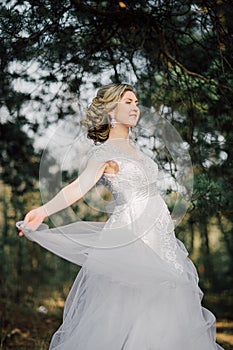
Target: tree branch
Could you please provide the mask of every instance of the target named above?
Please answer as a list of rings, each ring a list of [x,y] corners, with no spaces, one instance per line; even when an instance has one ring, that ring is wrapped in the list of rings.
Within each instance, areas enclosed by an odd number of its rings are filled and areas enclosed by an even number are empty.
[[[210,83],[213,85],[218,87],[219,86],[231,92],[233,92],[233,90],[230,86],[219,84],[218,84],[212,79],[198,73],[191,71],[188,69],[180,62],[176,59],[169,53],[167,49],[163,48],[163,52],[166,57],[168,58],[178,66],[186,73],[190,76],[192,76],[200,79],[206,82],[206,83]]]

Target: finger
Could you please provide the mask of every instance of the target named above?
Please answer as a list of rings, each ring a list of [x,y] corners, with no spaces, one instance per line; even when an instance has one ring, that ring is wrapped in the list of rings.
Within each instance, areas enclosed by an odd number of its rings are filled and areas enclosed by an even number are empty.
[[[24,233],[21,231],[20,230],[18,234],[20,237],[24,236]]]

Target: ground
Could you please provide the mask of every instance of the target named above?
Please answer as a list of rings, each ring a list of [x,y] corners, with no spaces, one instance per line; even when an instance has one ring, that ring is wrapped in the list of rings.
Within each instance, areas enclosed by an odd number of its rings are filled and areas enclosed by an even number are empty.
[[[11,305],[3,301],[0,302],[1,324],[0,345],[0,349],[5,350],[9,350],[13,349],[18,350],[47,350],[48,348],[51,337],[54,332],[59,326],[61,322],[63,304],[61,300],[56,302],[56,307],[51,307],[49,311],[46,306],[41,306],[36,309],[32,309],[31,307],[17,304]],[[219,344],[222,345],[225,350],[233,350],[233,320],[226,319],[222,319],[217,321],[217,339]]]

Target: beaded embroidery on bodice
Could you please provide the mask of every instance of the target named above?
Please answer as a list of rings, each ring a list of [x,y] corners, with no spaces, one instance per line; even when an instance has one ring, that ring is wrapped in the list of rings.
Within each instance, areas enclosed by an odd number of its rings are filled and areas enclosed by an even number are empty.
[[[116,174],[110,174],[104,173],[101,182],[110,190],[113,195],[126,192],[127,194],[136,192],[139,193],[141,189],[144,195],[145,190],[149,185],[151,189],[153,183],[156,187],[156,181],[158,173],[158,167],[156,163],[150,158],[139,151],[137,151],[137,157],[133,156],[121,149],[112,145],[106,144],[99,146],[95,153],[95,157],[101,161],[105,161],[112,160],[118,164],[119,170]]]
[[[107,143],[96,147],[94,154],[95,161],[106,162],[112,160],[118,164],[119,170],[116,174],[110,174],[104,173],[100,181],[104,186],[110,190],[114,198],[114,209],[109,211],[113,213],[110,218],[110,224],[119,221],[130,221],[134,220],[133,216],[140,214],[142,222],[147,220],[146,215],[154,218],[156,233],[152,230],[141,239],[154,250],[162,259],[166,261],[174,267],[176,271],[183,272],[183,267],[178,261],[176,251],[178,247],[176,238],[174,232],[174,225],[167,207],[158,192],[156,182],[158,175],[158,166],[153,160],[138,150],[135,157],[119,148]],[[149,206],[142,207],[143,203],[149,198],[153,199],[153,207]],[[145,213],[145,219],[143,216],[143,209]],[[116,208],[120,208],[123,210],[116,210]]]

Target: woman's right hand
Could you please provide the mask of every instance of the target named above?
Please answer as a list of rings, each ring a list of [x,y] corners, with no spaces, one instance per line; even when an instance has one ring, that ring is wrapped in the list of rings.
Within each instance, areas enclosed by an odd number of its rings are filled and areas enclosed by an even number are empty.
[[[35,230],[36,230],[43,221],[47,216],[46,212],[43,206],[33,209],[27,213],[24,219],[24,226],[26,229]],[[23,231],[19,231],[19,236],[24,236]]]

